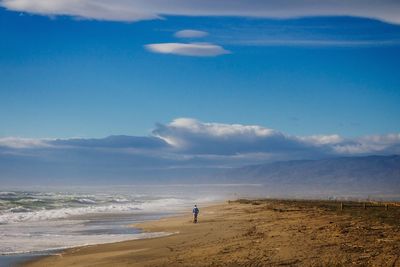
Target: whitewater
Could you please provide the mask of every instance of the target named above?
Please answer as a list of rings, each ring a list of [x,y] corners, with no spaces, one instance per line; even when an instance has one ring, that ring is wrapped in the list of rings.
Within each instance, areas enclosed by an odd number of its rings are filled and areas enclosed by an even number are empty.
[[[172,234],[163,232],[153,233],[144,233],[137,229],[131,227],[132,224],[184,212],[190,213],[193,204],[206,205],[212,202],[235,198],[246,192],[253,192],[260,188],[256,185],[228,185],[166,185],[102,187],[53,188],[15,189],[0,190],[0,263],[11,256],[39,253],[49,253],[72,247],[162,236]]]

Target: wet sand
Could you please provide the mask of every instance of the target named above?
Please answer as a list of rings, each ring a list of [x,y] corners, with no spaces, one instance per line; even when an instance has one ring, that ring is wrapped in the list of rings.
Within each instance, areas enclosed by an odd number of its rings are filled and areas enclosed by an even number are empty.
[[[231,202],[201,209],[198,224],[193,224],[191,214],[142,223],[134,226],[150,232],[169,232],[174,234],[164,237],[98,245],[69,249],[59,255],[42,258],[33,262],[29,262],[24,266],[186,266],[400,266],[400,228],[398,218],[398,208],[394,208],[385,213],[384,209],[376,215],[376,210],[357,208],[354,212],[336,210],[335,203],[328,207],[325,203],[270,200]]]

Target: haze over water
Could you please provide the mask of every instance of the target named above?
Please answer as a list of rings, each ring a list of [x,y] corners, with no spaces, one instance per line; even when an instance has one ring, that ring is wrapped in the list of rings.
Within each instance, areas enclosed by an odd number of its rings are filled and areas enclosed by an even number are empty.
[[[252,195],[254,196],[261,195],[262,191],[258,189],[259,185],[159,185],[145,186],[95,187],[62,187],[38,190],[37,188],[21,191],[0,191],[0,237],[2,241],[0,247],[0,255],[36,252],[44,252],[68,247],[111,242],[162,235],[167,233],[158,233],[144,234],[128,225],[137,222],[174,214],[178,212],[191,212],[191,207],[196,203],[200,206],[212,202]]]

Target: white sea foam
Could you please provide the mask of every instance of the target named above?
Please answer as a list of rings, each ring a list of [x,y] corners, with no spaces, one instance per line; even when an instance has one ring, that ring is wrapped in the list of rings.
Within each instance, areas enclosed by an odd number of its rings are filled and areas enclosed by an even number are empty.
[[[79,190],[43,192],[33,191],[7,191],[0,192],[0,255],[31,252],[40,252],[71,247],[161,236],[169,233],[143,233],[127,226],[135,222],[157,218],[162,215],[169,214],[186,209],[190,214],[192,205],[218,200],[227,195],[225,187],[211,186],[213,192],[209,193],[210,187],[197,185],[191,187],[190,186],[127,186],[112,189],[80,191]]]
[[[75,200],[79,203],[86,204],[96,204],[96,201],[91,199],[83,198]]]
[[[15,192],[0,192],[0,196],[14,196],[18,194]]]
[[[8,212],[15,213],[24,212],[28,212],[32,211],[28,208],[27,208],[20,206],[16,206],[18,207],[11,208],[6,211]],[[1,224],[1,219],[0,222]]]
[[[0,250],[0,255],[5,255],[49,251],[69,248],[78,246],[82,246],[117,242],[129,240],[141,239],[158,237],[171,235],[173,233],[161,232],[154,232],[152,233],[144,233],[117,235],[108,234],[96,235],[57,235],[53,234],[49,235],[16,235],[0,236],[1,241]]]
[[[87,198],[76,198],[67,205],[76,202],[84,206],[76,207],[66,207],[50,209],[29,210],[25,207],[19,206],[0,211],[0,255],[4,255],[33,252],[42,252],[72,247],[137,239],[157,237],[170,234],[165,232],[151,233],[141,233],[136,229],[128,227],[129,224],[166,212],[172,212],[179,209],[183,205],[187,205],[184,199],[174,198],[163,198],[147,200],[133,201],[126,198],[111,199],[104,204],[98,205]]]
[[[0,213],[0,224],[4,224],[29,221],[41,221],[65,218],[82,215],[101,213],[122,213],[138,211],[149,212],[172,211],[175,209],[179,208],[179,205],[184,203],[183,199],[169,198],[167,199],[161,199],[148,201],[140,203],[129,203],[101,205],[93,205],[82,207],[61,208],[57,209],[43,210],[31,211],[20,206],[10,209],[4,212]]]

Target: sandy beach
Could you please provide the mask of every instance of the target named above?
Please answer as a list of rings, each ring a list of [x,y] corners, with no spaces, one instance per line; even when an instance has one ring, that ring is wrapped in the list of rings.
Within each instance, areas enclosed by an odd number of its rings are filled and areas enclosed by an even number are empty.
[[[192,224],[190,210],[187,215],[166,218],[133,226],[149,232],[168,232],[173,234],[165,237],[98,245],[69,249],[58,255],[46,257],[25,264],[25,266],[175,266],[400,266],[400,243],[399,208],[393,207],[386,211],[383,207],[345,207],[342,212],[335,202],[267,200],[247,201],[243,200],[201,208],[199,224]]]

